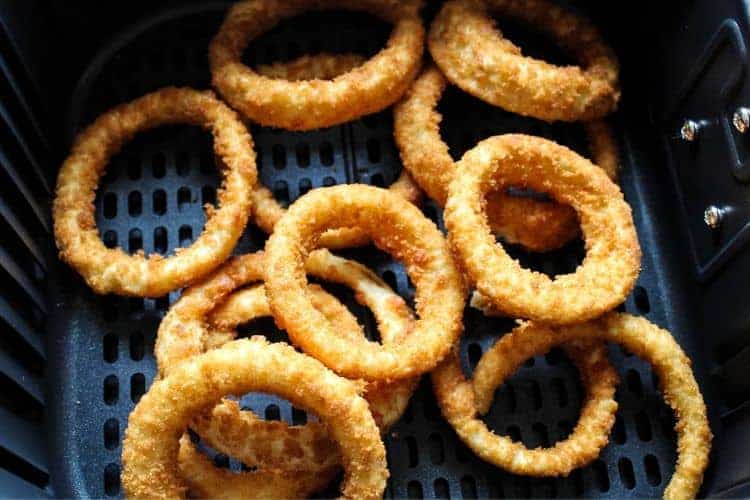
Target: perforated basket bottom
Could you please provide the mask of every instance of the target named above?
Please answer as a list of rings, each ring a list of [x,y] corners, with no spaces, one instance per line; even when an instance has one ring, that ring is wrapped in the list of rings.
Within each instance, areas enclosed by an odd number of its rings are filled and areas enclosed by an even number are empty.
[[[622,379],[616,396],[621,406],[609,445],[592,465],[563,478],[542,480],[510,475],[477,459],[458,439],[441,416],[426,377],[402,420],[385,436],[391,475],[386,497],[500,497],[659,496],[672,472],[675,458],[672,414],[663,403],[654,377],[646,364],[613,346],[610,356]],[[52,480],[59,495],[121,496],[119,479],[121,443],[129,414],[154,377],[153,340],[160,320],[178,293],[154,300],[94,296],[71,271],[62,268],[57,286],[63,290],[56,328],[63,333],[54,346],[59,372],[52,376],[50,391],[59,409],[53,452],[59,467]],[[112,161],[96,201],[98,225],[107,245],[167,254],[190,243],[201,231],[204,221],[202,204],[214,202],[217,180],[209,135],[191,127],[172,127],[142,134]],[[165,85],[178,84],[207,88],[206,45],[222,19],[220,9],[192,7],[153,19],[117,38],[91,67],[73,99],[71,125],[79,128],[109,106]],[[312,188],[341,183],[391,184],[401,167],[392,138],[390,110],[343,126],[307,133],[296,133],[252,127],[262,180],[285,204]],[[498,392],[487,422],[497,433],[509,435],[531,447],[546,446],[567,436],[577,420],[583,392],[575,369],[559,351],[531,359]],[[368,55],[381,47],[388,30],[364,16],[331,13],[288,22],[251,45],[256,63],[291,58],[302,52],[357,50]],[[455,157],[488,135],[513,131],[546,136],[586,152],[581,132],[576,125],[554,126],[508,114],[450,89],[440,105],[445,118],[442,131]],[[514,325],[511,320],[492,320],[467,309],[461,353],[466,371],[470,373],[483,351]],[[410,299],[413,292],[401,266],[373,248],[343,252],[369,265],[401,294]],[[553,274],[573,270],[583,253],[580,242],[550,255],[533,255],[511,249],[525,265]],[[253,394],[242,397],[242,405],[267,418],[304,423],[306,414],[271,396]],[[642,285],[623,307],[669,328],[657,297]],[[235,253],[243,253],[262,248],[265,237],[250,224]],[[330,287],[361,318],[370,336],[374,331],[372,317],[352,300],[350,291]],[[266,319],[245,327],[242,331],[267,333],[274,339],[286,338]],[[629,171],[639,166],[625,163],[622,181],[626,195],[634,192]],[[659,285],[650,263],[645,262],[641,284]],[[529,52],[550,50],[530,36]],[[425,213],[439,222],[439,210],[427,203]],[[215,463],[237,469],[239,465],[219,455]]]

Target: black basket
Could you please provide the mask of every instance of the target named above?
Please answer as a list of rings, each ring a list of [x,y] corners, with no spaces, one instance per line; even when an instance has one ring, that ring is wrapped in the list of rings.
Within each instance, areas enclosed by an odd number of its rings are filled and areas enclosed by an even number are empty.
[[[207,47],[227,5],[186,2],[153,14],[147,3],[0,2],[0,275],[0,319],[6,328],[0,346],[0,496],[120,497],[120,446],[129,414],[154,377],[153,343],[159,321],[180,293],[153,300],[97,296],[54,255],[48,208],[56,170],[76,132],[107,108],[168,84],[208,88]],[[732,115],[750,96],[746,75],[747,9],[738,1],[719,5],[671,4],[649,9],[638,3],[578,6],[598,21],[621,58],[624,89],[621,109],[611,120],[622,148],[622,189],[631,205],[643,250],[643,273],[623,308],[669,329],[692,358],[717,437],[704,493],[716,496],[749,495],[750,388],[745,371],[750,356],[744,278],[750,277],[745,225],[750,218],[745,163],[750,141],[732,126]],[[610,356],[622,379],[617,394],[620,407],[609,444],[595,463],[556,480],[512,476],[479,460],[461,443],[441,416],[426,376],[405,415],[386,437],[390,472],[386,497],[595,497],[660,496],[673,471],[676,457],[673,416],[648,365],[613,345]],[[113,159],[97,195],[97,222],[105,244],[167,254],[198,236],[204,223],[203,203],[214,201],[218,180],[209,136],[195,128],[174,126],[141,134]],[[285,204],[312,188],[342,183],[391,184],[402,168],[393,140],[390,110],[338,127],[301,134],[252,126],[262,182]],[[569,434],[578,417],[582,393],[577,371],[558,350],[530,359],[498,392],[487,421],[491,428],[533,447],[553,443]],[[309,51],[376,53],[388,36],[388,26],[363,15],[333,11],[290,20],[251,44],[247,64],[289,59]],[[439,106],[444,118],[442,132],[455,158],[486,136],[519,131],[547,137],[588,154],[580,124],[550,124],[510,114],[449,88]],[[489,319],[467,308],[461,354],[465,370],[470,373],[483,351],[514,325],[511,319]],[[525,265],[552,275],[573,270],[583,256],[583,244],[576,242],[557,252],[541,255],[507,247]],[[410,301],[413,290],[401,266],[374,248],[349,250],[342,254],[366,263]],[[270,419],[304,422],[305,414],[273,396],[245,395],[241,404]],[[531,55],[565,63],[557,48],[522,27],[501,23],[502,29]],[[348,289],[325,285],[359,316],[370,336],[376,335],[370,312],[357,305]],[[235,253],[261,249],[266,237],[250,223]],[[721,229],[711,231],[703,221],[703,211],[711,204],[725,211]],[[686,118],[699,124],[697,140],[682,141],[678,131]],[[285,339],[268,319],[242,329]],[[424,213],[440,224],[440,210],[427,202]],[[241,464],[219,455],[216,464],[238,470]]]

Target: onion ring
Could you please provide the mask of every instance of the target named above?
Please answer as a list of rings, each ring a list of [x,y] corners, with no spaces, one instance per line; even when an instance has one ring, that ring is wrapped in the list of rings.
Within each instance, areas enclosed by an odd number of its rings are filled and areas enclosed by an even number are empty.
[[[308,130],[333,126],[385,109],[399,99],[418,73],[424,48],[424,29],[419,14],[421,0],[368,0],[354,3],[343,0],[300,0],[292,2],[273,0],[246,0],[231,7],[219,31],[209,45],[209,58],[213,85],[231,106],[256,123],[293,130]],[[394,27],[386,47],[362,65],[332,80],[287,81],[264,77],[240,62],[243,50],[251,40],[270,29],[281,20],[312,10],[336,9],[337,8],[366,12],[392,23]]]
[[[289,426],[281,422],[274,422],[263,428],[262,421],[249,412],[240,412],[236,402],[227,401],[213,409],[211,418],[197,418],[191,426],[208,445],[245,463],[285,470],[299,470],[312,471],[329,467],[338,463],[334,444],[327,440],[325,427],[315,423],[298,426]],[[409,332],[413,318],[405,302],[368,269],[357,263],[325,253],[316,252],[311,255],[306,265],[307,273],[351,287],[355,290],[357,300],[370,307],[374,314],[385,345],[400,341]],[[208,341],[217,333],[222,339],[234,336],[220,333],[221,330],[233,330],[240,324],[271,314],[263,285],[236,291],[211,313],[209,321],[219,332],[211,332]],[[419,377],[390,382],[371,382],[366,385],[364,396],[370,405],[371,413],[383,434],[402,416],[419,381]],[[314,285],[310,285],[311,298],[315,307],[332,323],[337,332],[354,331],[360,339],[362,333],[354,317],[340,302]]]
[[[233,292],[242,286],[262,280],[265,262],[262,252],[233,258],[201,283],[187,289],[166,315],[159,328],[155,350],[160,372],[165,375],[183,360],[231,340],[236,336],[235,327],[252,319],[270,314],[264,287],[260,285]],[[249,465],[286,470],[325,470],[338,463],[338,455],[324,427],[317,423],[310,423],[300,427],[278,422],[266,422],[249,412],[241,411],[235,402],[225,400],[210,412],[197,417],[191,426],[210,446]],[[403,299],[396,294],[376,275],[364,266],[321,250],[312,253],[306,263],[306,271],[311,275],[350,287],[355,293],[355,298],[373,311],[384,344],[399,342],[411,330],[413,315]],[[418,382],[418,377],[389,383],[371,383],[366,386],[365,398],[369,401],[378,426],[384,432],[402,415]],[[311,285],[309,289],[314,306],[332,323],[337,334],[347,333],[363,339],[361,327],[345,306],[317,286]]]
[[[193,282],[221,264],[230,254],[243,231],[251,209],[250,194],[254,187],[257,176],[252,138],[235,113],[208,91],[198,91],[187,88],[164,88],[112,109],[102,115],[77,137],[71,153],[62,165],[58,178],[53,210],[55,237],[61,258],[78,271],[94,291],[101,294],[112,293],[134,296],[157,297]],[[171,123],[186,123],[201,126],[213,132],[215,153],[226,167],[222,170],[223,184],[218,193],[218,210],[207,210],[205,230],[191,246],[170,257],[129,255],[119,249],[107,249],[99,237],[95,220],[93,203],[98,183],[110,157],[138,132]]]
[[[165,378],[155,381],[130,415],[122,452],[122,485],[128,497],[184,497],[187,488],[180,476],[177,461],[179,444],[177,439],[186,429],[194,415],[216,403],[222,396],[257,391],[274,393],[316,413],[328,426],[330,434],[340,446],[341,457],[346,471],[342,492],[345,498],[381,498],[388,475],[384,445],[365,400],[360,397],[355,383],[338,376],[314,359],[298,353],[290,346],[280,343],[270,344],[263,338],[240,339],[181,363]]]
[[[664,493],[664,498],[694,498],[698,493],[707,464],[711,445],[712,435],[708,422],[705,404],[691,369],[691,362],[669,332],[660,328],[643,318],[619,313],[612,313],[592,322],[564,327],[547,327],[540,324],[526,323],[511,333],[512,337],[503,347],[494,346],[485,353],[479,363],[487,366],[482,368],[483,380],[475,379],[475,383],[487,387],[494,387],[503,379],[509,349],[521,349],[531,352],[541,353],[556,345],[578,339],[596,339],[619,344],[629,351],[649,362],[659,378],[665,401],[675,412],[677,418],[676,422],[678,458],[675,471]]]
[[[495,356],[491,365],[482,357],[475,370],[473,384],[464,377],[457,352],[446,358],[432,374],[433,387],[443,415],[456,431],[460,439],[482,459],[512,473],[542,477],[567,475],[574,469],[585,465],[596,459],[608,441],[609,433],[614,423],[618,405],[614,398],[618,377],[607,357],[607,350],[603,342],[579,341],[562,345],[565,351],[578,369],[586,395],[582,405],[579,421],[569,436],[551,447],[528,449],[523,444],[493,433],[477,415],[488,412],[496,388],[529,358],[550,350],[539,345],[542,341],[535,339],[526,343],[514,342],[518,337],[527,338],[516,331],[501,338],[492,348],[506,356]],[[498,369],[499,373],[487,374],[491,369]]]
[[[620,96],[618,80],[619,66],[613,51],[604,42],[597,28],[587,20],[545,0],[451,0],[444,4],[432,24],[428,37],[428,45],[432,57],[449,80],[467,92],[489,103],[518,114],[530,116],[549,121],[586,121],[603,117],[615,109]],[[495,25],[490,13],[517,19],[534,26],[551,37],[584,66],[558,66],[524,56],[516,45],[504,38]]]
[[[293,60],[257,66],[255,70],[258,74],[270,78],[292,81],[311,80],[315,79],[326,80],[331,80],[365,63],[365,57],[355,53],[337,54],[323,52],[312,55],[304,55]]]
[[[490,301],[495,309],[512,317],[526,318],[553,324],[566,324],[585,321],[607,312],[622,302],[634,286],[640,270],[640,249],[630,209],[619,189],[602,170],[567,148],[542,138],[515,134],[487,138],[465,154],[457,164],[444,213],[444,218],[452,246],[478,291]],[[571,205],[579,214],[587,252],[586,257],[575,273],[556,276],[554,280],[543,274],[523,268],[507,254],[491,235],[482,204],[484,193],[509,186],[527,187],[550,194],[557,202]]]
[[[447,145],[440,136],[440,124],[442,117],[436,107],[447,85],[445,78],[435,66],[429,66],[416,80],[404,98],[394,108],[394,135],[404,167],[429,197],[444,206],[455,167]],[[580,234],[577,215],[570,206],[511,195],[501,190],[487,194],[487,212],[492,232],[510,243],[517,243],[532,251],[545,252],[560,248]],[[619,161],[619,151],[609,126],[602,121],[584,123],[594,161],[599,166],[614,180],[617,176]]]
[[[278,223],[266,244],[266,290],[273,315],[279,327],[285,329],[294,343],[344,376],[369,380],[391,380],[412,377],[430,370],[446,355],[461,333],[465,291],[463,280],[442,234],[416,207],[388,190],[364,185],[344,185],[312,190],[297,200]],[[338,338],[330,324],[310,302],[303,265],[321,233],[340,227],[355,227],[369,234],[375,245],[403,262],[416,287],[417,319],[411,333],[402,341],[394,345],[382,345],[361,339]]]
[[[323,53],[315,55],[301,57],[292,61],[263,66],[259,66],[256,70],[259,74],[274,78],[285,78],[289,80],[330,79],[360,66],[365,61],[364,57],[356,54],[334,54]],[[255,223],[267,234],[272,233],[275,225],[287,210],[278,203],[268,188],[258,183],[252,194],[254,211],[253,215]],[[338,249],[364,246],[370,243],[370,238],[362,232],[351,228],[346,228],[328,232],[321,237],[321,246],[325,248]],[[420,201],[421,191],[414,182],[406,169],[402,169],[398,178],[388,188],[415,204]]]

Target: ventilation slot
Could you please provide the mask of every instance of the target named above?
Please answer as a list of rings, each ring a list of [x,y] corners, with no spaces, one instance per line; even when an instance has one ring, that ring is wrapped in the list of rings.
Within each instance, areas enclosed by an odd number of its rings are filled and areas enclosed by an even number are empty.
[[[143,359],[145,352],[145,339],[143,334],[139,332],[134,332],[130,337],[130,343],[129,347],[130,352],[130,356],[133,361],[140,361]]]
[[[140,373],[136,373],[131,377],[130,386],[130,391],[131,401],[136,404],[138,403],[140,399],[145,393],[146,388],[145,385],[145,378],[144,374]]]
[[[103,388],[103,400],[106,405],[112,406],[118,403],[119,395],[119,381],[116,375],[109,375],[104,379]]]
[[[119,445],[120,438],[119,429],[119,421],[114,418],[110,418],[104,423],[103,433],[104,445],[107,450],[112,450],[116,449]]]
[[[120,466],[114,463],[110,463],[105,467],[103,477],[103,483],[105,495],[113,497],[118,495],[120,491]]]
[[[278,405],[273,404],[266,406],[265,415],[265,419],[268,420],[277,421],[281,420],[280,409]]]
[[[422,499],[424,498],[422,486],[420,482],[416,481],[409,481],[407,488],[407,494],[409,499]]]
[[[428,439],[428,444],[430,459],[433,464],[437,465],[441,465],[445,460],[445,452],[442,437],[438,434],[431,434]]]
[[[333,165],[334,161],[334,154],[332,144],[329,142],[325,142],[320,145],[319,151],[319,155],[321,164],[325,166],[329,166]]]
[[[152,203],[153,213],[160,216],[165,214],[167,211],[167,198],[165,190],[155,190],[152,196]]]
[[[110,363],[114,363],[118,358],[118,336],[113,333],[109,333],[104,336],[103,341],[103,358],[105,362]]]
[[[439,478],[434,481],[434,493],[436,498],[445,499],[450,499],[450,488],[448,482],[443,478]]]
[[[465,476],[460,480],[462,497],[465,499],[477,499],[477,488],[475,479],[471,476]]]
[[[627,458],[622,457],[618,462],[618,469],[620,478],[623,485],[628,489],[633,489],[636,483],[635,478],[632,462]]]

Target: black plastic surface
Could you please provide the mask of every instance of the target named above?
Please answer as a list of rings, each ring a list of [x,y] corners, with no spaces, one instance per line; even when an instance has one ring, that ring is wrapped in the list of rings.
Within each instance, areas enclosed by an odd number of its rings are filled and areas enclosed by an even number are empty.
[[[153,340],[160,319],[177,294],[156,301],[94,296],[71,270],[56,265],[52,294],[55,306],[50,326],[50,423],[54,492],[61,496],[120,496],[119,479],[121,442],[130,410],[154,377]],[[672,413],[664,404],[648,365],[614,347],[610,355],[621,376],[618,419],[609,445],[595,463],[565,478],[540,480],[513,476],[480,461],[458,441],[439,413],[426,378],[404,417],[386,437],[391,475],[387,496],[400,497],[579,497],[659,496],[672,472],[675,457]],[[113,160],[97,197],[97,220],[104,241],[134,251],[169,253],[200,233],[204,221],[202,204],[213,200],[217,179],[208,135],[190,127],[172,127],[142,134]],[[221,19],[221,6],[190,6],[156,16],[121,35],[103,49],[85,74],[72,99],[68,136],[108,107],[168,84],[207,87],[206,48]],[[295,133],[252,127],[262,181],[287,203],[311,188],[347,181],[389,185],[401,168],[391,136],[391,119],[389,111],[341,127],[308,133]],[[635,293],[624,307],[670,329],[694,359],[699,380],[706,380],[702,341],[691,328],[689,303],[678,286],[682,279],[677,261],[664,262],[675,250],[660,232],[673,233],[658,222],[665,209],[657,199],[651,160],[637,145],[642,138],[624,131],[641,108],[629,114],[627,99],[615,126],[623,144],[622,186],[633,209],[644,253],[643,271]],[[565,436],[577,419],[582,390],[574,367],[556,351],[529,361],[498,393],[487,423],[498,432],[516,437],[531,447],[551,443]],[[372,52],[382,46],[388,31],[365,16],[331,13],[290,21],[252,44],[250,63],[292,58],[312,46],[315,50]],[[545,135],[586,153],[583,133],[574,125],[549,125],[507,114],[449,88],[439,108],[445,114],[443,133],[456,156],[482,138],[497,133],[514,131]],[[491,320],[467,309],[461,358],[469,372],[482,352],[513,325],[510,320]],[[403,295],[411,298],[410,284],[400,265],[370,248],[344,252],[370,265]],[[579,242],[562,251],[543,256],[510,249],[528,266],[553,274],[573,269],[583,250]],[[269,396],[247,395],[242,403],[268,418],[300,419],[287,403]],[[263,235],[250,224],[236,253],[262,248]],[[559,57],[546,43],[528,35],[523,46],[530,53]],[[372,322],[345,291],[332,287],[372,330]],[[271,332],[271,321],[246,327],[249,332]],[[440,213],[429,203],[424,212],[436,220]],[[524,31],[504,26],[518,40]]]

